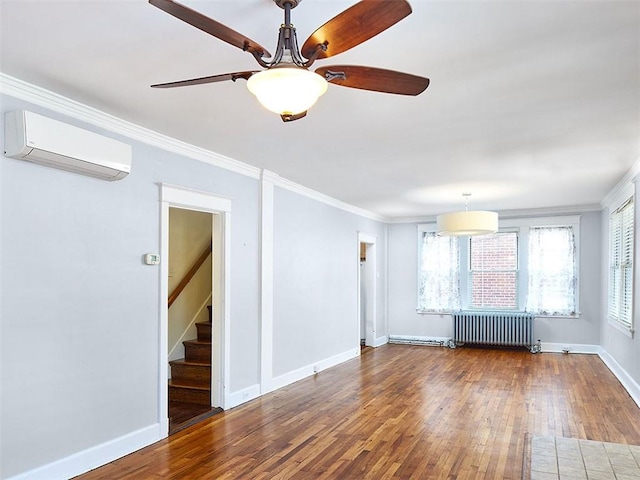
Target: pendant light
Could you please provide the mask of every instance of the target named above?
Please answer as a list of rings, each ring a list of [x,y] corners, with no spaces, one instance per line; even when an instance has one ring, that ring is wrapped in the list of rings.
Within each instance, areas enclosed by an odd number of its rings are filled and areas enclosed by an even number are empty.
[[[468,199],[471,194],[467,193],[462,193],[465,200],[465,211],[455,212],[439,215],[437,218],[437,231],[438,235],[456,236],[471,236],[495,233],[498,229],[498,213],[490,211],[468,211]]]

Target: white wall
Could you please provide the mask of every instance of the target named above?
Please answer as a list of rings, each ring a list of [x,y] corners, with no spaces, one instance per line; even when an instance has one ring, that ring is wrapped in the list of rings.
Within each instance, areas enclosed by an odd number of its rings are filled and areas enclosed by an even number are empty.
[[[451,315],[439,315],[417,314],[416,307],[417,263],[417,224],[391,224],[389,228],[389,335],[402,335],[424,337],[452,337]],[[580,317],[576,319],[566,318],[536,318],[534,335],[544,343],[582,345],[600,345],[600,329],[601,307],[600,303],[601,275],[600,253],[601,249],[601,219],[600,212],[581,213],[580,242]]]

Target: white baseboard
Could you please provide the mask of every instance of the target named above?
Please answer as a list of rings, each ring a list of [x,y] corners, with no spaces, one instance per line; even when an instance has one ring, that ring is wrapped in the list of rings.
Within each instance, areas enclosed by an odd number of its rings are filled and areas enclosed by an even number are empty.
[[[449,337],[440,337],[405,335],[390,335],[388,341],[389,343],[402,344],[423,345],[430,346],[447,346],[447,343],[452,339]]]
[[[260,384],[255,384],[235,392],[231,392],[228,396],[225,402],[226,408],[232,408],[242,404],[259,397],[260,395]]]
[[[541,351],[544,353],[566,353],[589,354],[598,354],[600,349],[599,345],[581,344],[559,343],[555,343],[541,342]]]
[[[314,364],[310,364],[274,378],[271,387],[271,391],[278,389],[315,374],[321,371],[357,357],[360,355],[360,348],[357,347],[323,360],[321,360]]]
[[[379,337],[374,340],[374,342],[373,347],[376,348],[388,343],[389,341],[389,337],[387,336],[382,336],[384,337]]]
[[[155,424],[82,451],[48,464],[12,477],[7,480],[65,480],[87,472],[138,450],[158,441],[162,438],[159,424]]]
[[[632,398],[636,404],[640,407],[640,386],[612,356],[601,347],[599,347],[598,354],[604,363],[617,378]]]

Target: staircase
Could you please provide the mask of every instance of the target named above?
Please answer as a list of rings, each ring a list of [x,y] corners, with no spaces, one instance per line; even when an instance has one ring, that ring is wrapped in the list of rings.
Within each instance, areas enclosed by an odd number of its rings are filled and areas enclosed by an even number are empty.
[[[182,342],[185,349],[185,358],[169,362],[171,370],[172,377],[169,381],[169,402],[178,402],[201,405],[211,407],[211,337],[212,325],[211,321],[212,309],[209,305],[209,322],[196,323],[197,333],[197,339]]]

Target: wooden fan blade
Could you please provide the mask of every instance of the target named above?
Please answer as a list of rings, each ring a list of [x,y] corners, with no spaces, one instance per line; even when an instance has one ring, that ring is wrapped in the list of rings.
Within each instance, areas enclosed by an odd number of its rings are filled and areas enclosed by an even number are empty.
[[[319,45],[326,45],[326,51],[320,51],[316,58],[326,58],[336,55],[356,46],[375,36],[393,25],[411,13],[411,8],[408,2],[404,0],[362,0],[327,22],[315,31],[304,43],[301,50],[302,55],[307,58],[312,58]]]
[[[197,78],[186,80],[165,83],[150,85],[154,88],[168,88],[188,86],[213,83],[230,80],[235,81],[241,78],[246,80],[259,71],[247,71],[243,72],[238,72],[222,74]]]
[[[260,56],[271,57],[270,53],[261,45],[226,26],[190,8],[171,0],[149,0],[149,3],[171,15],[225,42],[246,51],[255,52]]]
[[[342,86],[385,93],[408,95],[416,96],[423,92],[429,85],[429,79],[411,74],[371,67],[347,65],[337,65],[317,68],[315,72],[322,76],[331,83]]]

